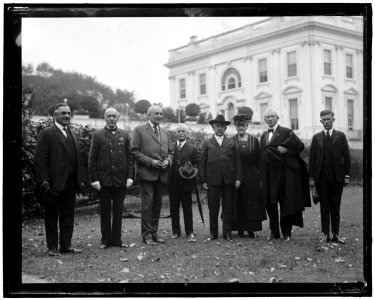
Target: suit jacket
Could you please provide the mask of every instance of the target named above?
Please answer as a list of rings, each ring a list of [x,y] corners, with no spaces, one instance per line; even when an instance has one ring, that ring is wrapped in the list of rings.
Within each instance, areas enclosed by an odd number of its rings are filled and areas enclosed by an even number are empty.
[[[285,190],[285,203],[282,215],[290,215],[300,211],[305,207],[311,206],[311,201],[309,192],[308,177],[308,173],[306,165],[300,155],[304,148],[304,144],[294,133],[291,129],[283,127],[279,125],[273,135],[269,143],[267,143],[268,133],[263,133],[261,137],[261,149],[260,172],[262,184],[262,193],[264,204],[267,205],[267,198],[272,203],[276,203],[279,196],[280,187],[286,189]],[[265,149],[266,145],[281,146],[287,148],[287,153],[282,155],[282,161],[280,166],[273,166],[267,163],[264,157]],[[280,186],[280,181],[285,177],[285,187]]]
[[[155,181],[159,179],[159,176],[162,183],[167,183],[168,169],[173,164],[173,149],[169,134],[166,130],[160,128],[160,141],[148,121],[146,124],[135,127],[132,138],[131,151],[136,161],[136,173],[139,181]],[[158,169],[152,167],[152,160],[157,160],[164,161],[166,158],[169,162],[169,166],[166,170]]]
[[[134,162],[133,157],[130,151],[130,138],[127,132],[121,129],[116,129],[115,133],[113,133],[106,128],[98,130],[93,134],[89,154],[89,164],[88,162],[89,178],[90,182],[100,181],[101,186],[114,187],[122,187],[126,186],[127,178],[134,179]]]
[[[203,183],[205,182],[209,185],[221,185],[223,181],[228,185],[234,185],[236,179],[237,180],[242,181],[242,171],[241,160],[236,146],[233,140],[224,136],[221,147],[213,135],[212,137],[203,143],[201,156],[199,165],[201,181]]]
[[[331,135],[332,143],[333,165],[336,177],[337,182],[343,182],[346,175],[350,176],[350,156],[348,143],[346,137],[344,133],[340,131],[333,130],[332,137]],[[323,151],[323,145],[324,131],[314,134],[312,141],[309,157],[309,174],[310,178],[314,178],[315,182],[318,183],[322,167],[324,154]]]
[[[36,184],[38,185],[44,181],[48,181],[50,184],[50,188],[52,192],[56,191],[60,191],[64,189],[69,173],[69,162],[68,151],[66,145],[66,138],[59,128],[54,124],[40,131],[37,143],[34,158],[34,166],[36,178]],[[74,130],[71,130],[71,134],[73,139],[76,152],[77,162],[77,187],[80,187],[80,183],[84,181],[83,166],[78,140]]]
[[[178,170],[181,166],[182,168],[186,162],[190,161],[195,167],[199,167],[199,152],[198,148],[193,145],[186,142],[183,147],[179,150],[177,150],[177,142],[173,143],[174,152],[174,156],[172,168],[170,170],[170,175],[168,176],[169,180],[169,188],[175,188],[180,189],[184,191],[193,191],[194,182],[195,178],[189,179],[182,178]]]

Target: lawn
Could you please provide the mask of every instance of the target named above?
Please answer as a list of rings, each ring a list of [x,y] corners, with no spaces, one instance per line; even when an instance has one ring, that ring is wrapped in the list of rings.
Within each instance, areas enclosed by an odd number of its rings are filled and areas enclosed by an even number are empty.
[[[201,222],[197,207],[193,206],[194,226],[198,239],[195,243],[188,242],[184,235],[175,241],[171,239],[171,222],[169,218],[160,219],[160,236],[166,239],[166,244],[148,246],[142,243],[140,232],[140,218],[123,218],[123,241],[130,246],[122,249],[112,247],[105,250],[100,250],[100,225],[98,211],[98,206],[77,209],[75,230],[72,241],[73,246],[82,249],[82,254],[74,255],[63,255],[49,258],[45,243],[44,224],[42,219],[29,219],[24,221],[22,229],[22,272],[53,283],[201,283],[226,283],[230,282],[251,283],[343,283],[364,282],[363,245],[363,188],[359,186],[351,186],[344,189],[341,210],[340,235],[347,240],[345,246],[332,243],[319,243],[320,227],[319,204],[307,209],[304,214],[305,228],[293,227],[291,243],[280,240],[268,242],[269,232],[268,220],[263,223],[263,231],[258,232],[255,239],[235,237],[232,244],[222,239],[219,230],[219,239],[215,241],[208,241],[209,234],[207,205],[203,204],[206,227]],[[162,215],[168,215],[168,208],[163,208]]]

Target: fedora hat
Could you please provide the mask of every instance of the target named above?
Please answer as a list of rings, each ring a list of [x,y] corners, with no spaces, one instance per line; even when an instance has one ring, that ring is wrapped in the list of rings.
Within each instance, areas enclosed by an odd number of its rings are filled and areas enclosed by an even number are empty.
[[[219,114],[218,114],[215,119],[209,121],[209,124],[212,125],[215,123],[221,123],[227,125],[231,124],[230,123],[230,121],[226,121],[223,115]]]
[[[186,179],[190,179],[194,178],[197,174],[198,172],[198,168],[194,167],[189,160],[184,165],[183,167],[180,167],[179,172],[180,176]]]
[[[264,158],[267,163],[272,166],[280,166],[283,162],[282,154],[277,150],[277,146],[273,145],[267,145],[264,150]]]

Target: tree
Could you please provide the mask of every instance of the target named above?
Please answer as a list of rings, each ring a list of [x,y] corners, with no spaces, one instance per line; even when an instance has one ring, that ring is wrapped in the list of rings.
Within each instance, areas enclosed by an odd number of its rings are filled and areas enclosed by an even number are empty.
[[[241,106],[243,107],[238,108],[238,114],[245,114],[250,116],[250,121],[251,121],[253,114],[253,110],[249,107],[245,106]]]
[[[146,114],[148,109],[151,105],[151,104],[148,100],[144,99],[142,100],[140,100],[135,103],[135,111],[138,113],[142,114]]]
[[[96,98],[91,96],[83,96],[79,103],[79,108],[87,110],[90,117],[93,118],[98,118],[100,115],[100,107],[98,102]]]
[[[199,105],[198,105],[194,103],[192,103],[188,104],[185,108],[186,115],[188,115],[190,117],[196,117],[198,116],[200,112],[200,108]]]
[[[186,115],[184,110],[182,109],[176,109],[176,121],[182,123],[184,123],[186,119]]]
[[[197,121],[197,124],[206,124],[207,122],[206,115],[208,114],[204,113],[200,113]]]
[[[169,122],[176,123],[177,121],[177,117],[174,112],[172,108],[170,107],[166,107],[162,109],[163,113],[164,121]]]

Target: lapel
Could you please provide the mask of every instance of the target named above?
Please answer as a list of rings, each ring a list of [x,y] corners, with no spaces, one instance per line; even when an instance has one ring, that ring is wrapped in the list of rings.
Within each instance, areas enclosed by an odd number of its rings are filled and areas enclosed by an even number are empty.
[[[224,147],[225,144],[229,142],[229,139],[224,135],[221,147]]]
[[[76,153],[78,153],[78,144],[79,146],[77,135],[75,133],[71,128],[72,127],[69,127],[70,133],[71,131],[71,135],[72,137],[74,142],[74,146],[76,150]]]
[[[271,144],[275,142],[279,138],[280,134],[279,129],[280,131],[280,125],[278,125],[272,136],[271,141],[270,139],[269,144]]]
[[[65,136],[58,127],[54,124],[53,123],[54,128],[53,126],[53,132],[54,134],[60,142],[61,142],[67,152],[66,142],[66,138]]]
[[[215,137],[215,135],[213,135],[209,141],[214,145],[217,147],[221,147],[220,146]]]
[[[186,141],[182,148],[179,151],[177,149],[177,142],[176,145],[176,151],[178,151],[178,154],[179,159],[182,160],[182,158],[184,158],[188,152],[189,148],[189,146],[187,142],[188,141]]]
[[[331,139],[332,137],[332,147],[338,139],[339,137],[338,132],[337,134],[336,130],[333,129],[332,135]]]
[[[104,130],[104,135],[111,141],[120,136],[120,132],[116,129],[116,130],[114,134],[105,127]]]
[[[322,150],[324,146],[323,147],[324,132],[323,130],[321,133],[319,133],[317,137],[319,144],[321,148]]]
[[[161,142],[160,141],[162,138],[162,129],[161,131],[160,126],[159,124],[160,140],[159,139],[156,135],[154,131],[149,122],[147,122],[146,127],[146,131],[160,144]]]

